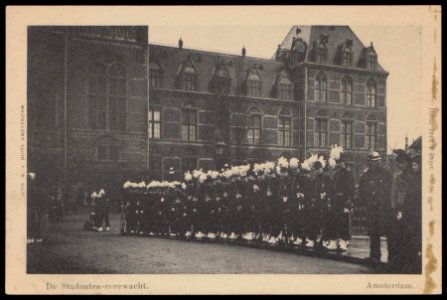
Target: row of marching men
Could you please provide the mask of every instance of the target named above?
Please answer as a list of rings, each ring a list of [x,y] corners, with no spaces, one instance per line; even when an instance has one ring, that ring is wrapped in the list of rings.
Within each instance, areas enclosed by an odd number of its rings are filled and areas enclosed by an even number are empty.
[[[122,228],[123,233],[154,236],[159,235],[180,236],[185,238],[257,241],[272,244],[284,243],[312,247],[321,246],[329,250],[345,251],[349,245],[350,233],[350,216],[352,212],[352,199],[354,195],[354,182],[343,161],[343,148],[335,146],[331,151],[329,159],[325,160],[323,156],[313,155],[301,163],[296,157],[289,160],[282,157],[275,163],[271,162],[228,167],[220,172],[196,170],[185,173],[184,182],[164,182],[153,181],[147,185],[144,181],[139,183],[125,182],[124,187],[125,195],[123,203],[123,212],[124,220]]]

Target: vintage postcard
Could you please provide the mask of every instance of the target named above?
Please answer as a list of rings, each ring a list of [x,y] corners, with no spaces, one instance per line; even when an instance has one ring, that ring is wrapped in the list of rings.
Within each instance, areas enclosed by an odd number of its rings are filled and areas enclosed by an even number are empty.
[[[6,294],[442,294],[441,169],[442,158],[441,69],[441,6],[157,6],[8,6],[6,17]]]

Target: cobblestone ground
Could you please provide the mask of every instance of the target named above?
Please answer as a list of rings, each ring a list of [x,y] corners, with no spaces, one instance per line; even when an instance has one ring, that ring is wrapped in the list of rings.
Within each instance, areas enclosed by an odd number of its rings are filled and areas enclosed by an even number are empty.
[[[250,248],[234,245],[216,244],[133,236],[123,236],[119,234],[119,226],[120,218],[119,214],[111,214],[111,221],[112,227],[110,232],[100,232],[86,231],[82,229],[83,223],[88,217],[87,213],[82,215],[72,216],[65,216],[63,221],[46,224],[44,244],[28,244],[27,259],[28,273],[60,273],[81,274],[90,273],[151,274],[174,273],[183,274],[187,273],[204,274],[235,274],[240,273],[273,274],[285,273],[289,274],[320,273],[330,274],[341,273],[349,274],[368,273],[374,273],[374,270],[366,266],[325,259],[263,249]]]

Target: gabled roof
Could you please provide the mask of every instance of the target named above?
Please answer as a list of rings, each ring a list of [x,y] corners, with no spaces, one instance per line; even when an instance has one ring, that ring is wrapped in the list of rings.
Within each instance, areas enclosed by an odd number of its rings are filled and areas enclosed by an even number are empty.
[[[328,55],[327,63],[336,65],[336,57],[340,48],[338,47],[341,45],[348,39],[353,41],[352,49],[353,51],[353,67],[358,67],[358,63],[362,60],[362,55],[364,55],[365,49],[371,46],[366,47],[351,29],[349,26],[328,26],[326,25],[322,26],[318,25],[312,26],[304,26],[294,25],[281,43],[281,48],[291,49],[293,37],[297,37],[297,28],[301,30],[298,35],[298,38],[302,38],[308,45],[308,49],[306,61],[309,61],[309,52],[312,51],[314,41],[318,43],[322,35],[328,35],[328,41],[327,45]],[[376,71],[383,72],[387,72],[378,62]]]

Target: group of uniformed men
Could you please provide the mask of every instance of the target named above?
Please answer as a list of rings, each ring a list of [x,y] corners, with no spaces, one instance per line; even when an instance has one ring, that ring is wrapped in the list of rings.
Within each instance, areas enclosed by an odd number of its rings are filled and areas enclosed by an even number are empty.
[[[259,241],[271,244],[285,243],[310,247],[323,247],[329,250],[347,251],[350,237],[350,215],[352,211],[352,199],[355,191],[353,178],[343,162],[343,151],[341,147],[334,146],[327,160],[322,156],[313,155],[301,163],[296,157],[289,160],[282,157],[276,163],[270,162],[227,167],[220,172],[196,170],[185,173],[184,182],[161,182],[153,181],[147,185],[143,182],[138,183],[126,182],[124,186],[125,197],[123,203],[123,233],[147,235],[153,236],[160,235],[181,236],[186,238]]]

